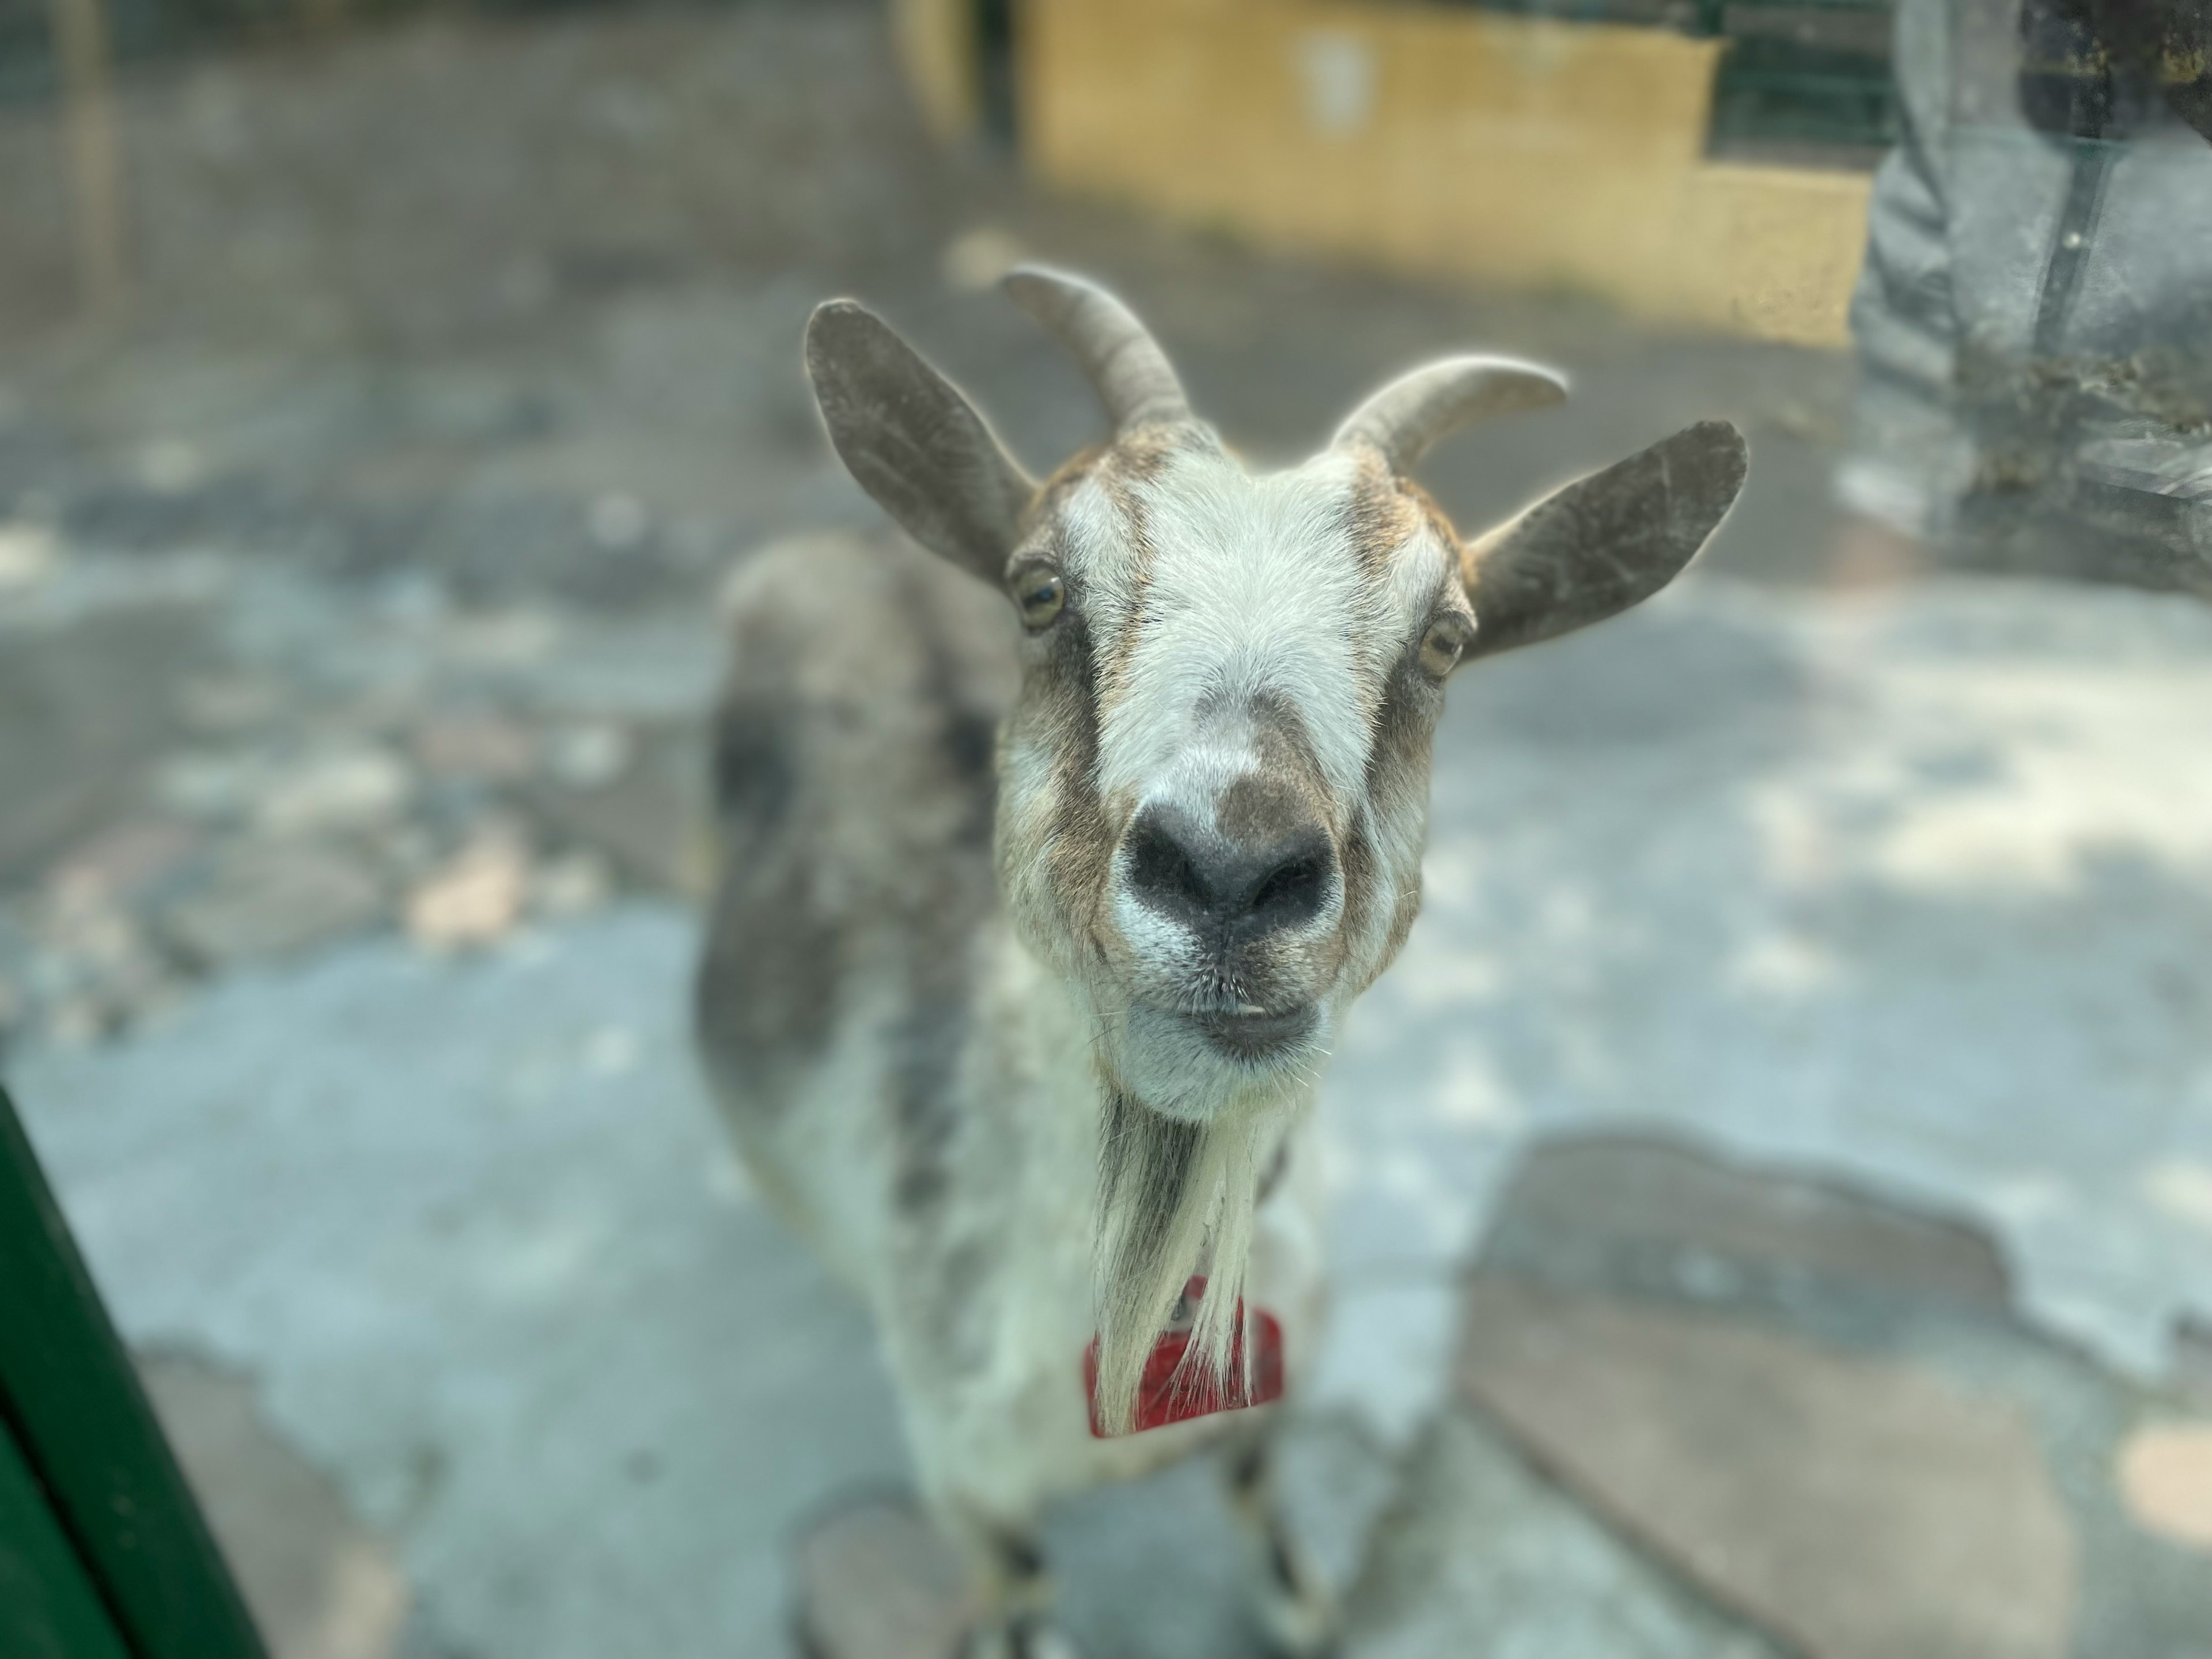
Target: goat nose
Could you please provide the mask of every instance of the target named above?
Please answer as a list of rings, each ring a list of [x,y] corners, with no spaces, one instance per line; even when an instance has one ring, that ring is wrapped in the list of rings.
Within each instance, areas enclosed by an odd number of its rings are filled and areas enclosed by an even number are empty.
[[[1199,825],[1173,807],[1154,805],[1139,813],[1128,833],[1126,881],[1133,896],[1154,909],[1196,925],[1249,939],[1305,924],[1319,915],[1325,904],[1336,858],[1324,827],[1309,818],[1285,823],[1249,840],[1233,839]]]

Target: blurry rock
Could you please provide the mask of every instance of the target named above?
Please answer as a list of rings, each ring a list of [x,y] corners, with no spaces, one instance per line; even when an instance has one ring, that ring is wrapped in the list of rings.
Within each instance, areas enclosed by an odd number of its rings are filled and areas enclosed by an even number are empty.
[[[1541,1466],[1685,1576],[1813,1659],[1896,1659],[1897,1655],[2006,1655],[2008,1659],[2063,1659],[2073,1628],[2078,1553],[2070,1524],[2053,1490],[2034,1425],[2010,1401],[1970,1395],[1922,1370],[1845,1356],[1787,1334],[1705,1313],[1551,1291],[1499,1274],[1474,1279],[1466,1304],[1460,1387]]]
[[[597,790],[610,785],[628,769],[635,753],[635,742],[625,728],[611,722],[586,722],[568,726],[555,733],[544,751],[547,767],[554,779],[572,790]]]
[[[397,887],[410,888],[438,867],[447,857],[447,847],[426,823],[407,820],[386,827],[373,839],[387,876]]]
[[[0,642],[0,882],[39,867],[77,836],[119,811],[138,793],[145,768],[173,738],[178,723],[176,688],[209,647],[210,608],[173,604],[132,604],[98,613],[64,629],[14,631]]]
[[[381,886],[360,860],[325,847],[309,844],[249,843],[234,851],[209,887],[167,908],[162,919],[165,930],[179,948],[204,967],[219,968],[259,957],[288,954],[373,925],[383,912]]]
[[[197,446],[183,439],[164,438],[148,442],[138,454],[136,470],[139,482],[150,489],[163,493],[181,493],[191,489],[205,479],[209,469],[206,457]]]
[[[66,882],[50,889],[39,916],[39,931],[47,948],[63,957],[96,967],[113,966],[145,950],[145,942],[136,917],[115,902],[115,896],[105,889],[84,881]]]
[[[436,572],[403,567],[386,572],[374,587],[373,603],[380,618],[412,629],[434,624],[447,617],[452,611],[451,598],[445,583]]]
[[[2142,1184],[2144,1195],[2156,1209],[2176,1220],[2212,1233],[2212,1162],[2178,1157],[2161,1160],[2143,1175]]]
[[[422,949],[442,951],[495,942],[510,931],[521,915],[529,881],[528,858],[524,848],[509,837],[491,835],[463,849],[447,866],[409,894],[404,921],[410,937]]]
[[[404,763],[386,750],[366,748],[315,756],[289,775],[273,784],[261,797],[254,814],[259,829],[278,836],[300,836],[371,829],[398,817],[412,793],[413,779]]]
[[[533,606],[457,615],[443,628],[440,641],[447,655],[459,665],[475,667],[517,667],[544,661],[562,641],[565,631],[558,617]]]
[[[2212,1408],[2212,1319],[2186,1314],[2176,1322],[2172,1340],[2173,1382],[2185,1395]]]
[[[48,1026],[63,1041],[76,1042],[125,1028],[143,1014],[172,999],[178,987],[172,965],[155,944],[133,904],[191,848],[190,837],[164,834],[176,826],[124,826],[99,837],[50,872],[32,915]]]
[[[167,818],[135,818],[112,824],[73,848],[48,870],[46,886],[57,902],[81,902],[95,894],[110,902],[131,903],[159,888],[188,862],[202,844],[199,834],[188,825]]]
[[[427,771],[498,782],[509,781],[528,775],[537,760],[538,744],[534,733],[520,723],[488,711],[431,716],[416,729],[413,738],[414,757]]]
[[[205,823],[233,821],[244,815],[268,779],[271,765],[265,757],[246,750],[187,750],[164,757],[155,772],[152,793],[157,804],[167,811]]]
[[[1923,1215],[1840,1182],[1731,1160],[1682,1139],[1609,1131],[1547,1141],[1530,1149],[1494,1212],[1481,1254],[1484,1266],[1561,1287],[1608,1287],[1686,1300],[1797,1305],[1817,1291],[1888,1305],[1933,1305],[2007,1314],[2013,1304],[2005,1261],[1987,1235],[1947,1218]]]
[[[40,963],[48,993],[47,1026],[63,1041],[76,1042],[117,1031],[172,998],[177,988],[172,967],[149,938],[137,914],[125,908],[106,890],[82,881],[49,890],[38,919],[43,948]]]
[[[2131,1516],[2142,1528],[2172,1542],[2212,1555],[2212,1420],[2166,1422],[2142,1428],[2130,1437],[2121,1451],[2118,1481]]]
[[[58,540],[52,528],[38,524],[11,522],[0,525],[0,597],[36,586],[51,574],[58,563],[59,551]]]
[[[138,1370],[161,1421],[271,1653],[271,1659],[395,1659],[411,1599],[394,1550],[356,1519],[337,1486],[276,1431],[264,1417],[252,1381],[188,1351],[161,1350],[140,1357]]]
[[[1407,1467],[1402,1492],[1377,1534],[1372,1557],[1345,1612],[1345,1659],[1439,1659],[1464,1654],[1510,1655],[1514,1659],[1777,1659],[1772,1645],[1712,1607],[1574,1503],[1469,1413],[1448,1409],[1425,1430]]]
[[[652,525],[647,508],[633,495],[612,492],[595,498],[590,507],[589,520],[592,538],[604,549],[611,552],[625,551],[645,541]]]
[[[854,1503],[817,1523],[797,1544],[798,1623],[806,1653],[824,1659],[950,1659],[957,1652],[969,1614],[959,1558],[913,1504],[895,1498],[876,1497]]]
[[[613,878],[604,858],[592,852],[578,852],[547,862],[537,871],[532,884],[531,908],[538,914],[557,919],[580,915],[599,907],[612,895]]]
[[[108,1012],[98,999],[87,994],[62,998],[46,1008],[44,1032],[48,1042],[63,1048],[82,1048],[98,1041],[110,1028]]]
[[[227,735],[268,723],[286,708],[286,689],[272,680],[246,675],[228,674],[195,678],[183,687],[180,708],[185,721],[193,730],[212,736]]]

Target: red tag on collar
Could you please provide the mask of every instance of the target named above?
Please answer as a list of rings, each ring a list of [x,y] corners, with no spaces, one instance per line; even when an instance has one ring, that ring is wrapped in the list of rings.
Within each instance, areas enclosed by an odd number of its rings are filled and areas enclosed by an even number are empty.
[[[1206,1286],[1205,1276],[1194,1276],[1188,1281],[1168,1329],[1158,1340],[1146,1363],[1137,1396],[1133,1433],[1224,1412],[1273,1402],[1283,1393],[1282,1336],[1279,1320],[1264,1310],[1258,1310],[1244,1327],[1243,1302],[1237,1305],[1241,1331],[1233,1342],[1226,1378],[1209,1374],[1176,1384],[1175,1375],[1190,1342],[1190,1318]],[[1084,1352],[1084,1373],[1091,1437],[1104,1439],[1097,1400],[1097,1345],[1095,1338]],[[1248,1330],[1256,1348],[1247,1393],[1244,1338]]]

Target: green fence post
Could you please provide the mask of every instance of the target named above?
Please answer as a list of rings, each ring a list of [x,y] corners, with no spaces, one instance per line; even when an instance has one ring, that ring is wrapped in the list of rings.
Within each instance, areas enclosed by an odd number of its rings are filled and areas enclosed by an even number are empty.
[[[46,1624],[25,1635],[27,1650],[35,1630],[87,1630],[87,1597],[96,1602],[116,1645],[104,1649],[94,1633],[54,1650],[84,1659],[265,1659],[265,1651],[155,1418],[4,1090],[0,1091],[0,1588],[15,1574],[36,1582]],[[3,1616],[0,1636],[14,1637]]]

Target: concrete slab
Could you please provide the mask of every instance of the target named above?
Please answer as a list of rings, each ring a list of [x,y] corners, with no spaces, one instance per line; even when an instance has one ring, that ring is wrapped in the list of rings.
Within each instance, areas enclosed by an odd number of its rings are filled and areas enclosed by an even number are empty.
[[[1866,1360],[1736,1321],[1484,1279],[1470,1295],[1461,1386],[1551,1470],[1634,1538],[1726,1603],[1814,1659],[1958,1659],[1999,1652],[2020,1659],[2063,1659],[2073,1632],[2079,1553],[2030,1416],[2006,1401],[1971,1395],[1918,1368]]]
[[[2146,1392],[2020,1321],[1990,1277],[1990,1243],[1958,1223],[1800,1172],[1729,1162],[1642,1135],[1582,1137],[1534,1148],[1499,1203],[1463,1306],[1462,1382],[1518,1445],[1649,1549],[1803,1652],[2063,1652],[2089,1659],[2162,1659],[2212,1628],[2212,1577],[2191,1554],[2185,1522],[2193,1445],[2185,1404]],[[2040,1608],[2044,1624],[2033,1636],[2007,1625]]]
[[[1480,1257],[1484,1268],[1570,1287],[1636,1287],[1663,1297],[1738,1306],[1754,1302],[1795,1309],[1819,1301],[1933,1309],[2002,1320],[2014,1311],[2009,1277],[2002,1256],[1989,1235],[1950,1218],[1911,1210],[1800,1169],[1737,1162],[1688,1140],[1635,1132],[1594,1133],[1544,1140],[1528,1150],[1488,1218]]]
[[[1687,1590],[1590,1517],[1476,1419],[1451,1410],[1435,1419],[1419,1441],[1400,1503],[1377,1535],[1375,1556],[1347,1613],[1346,1659],[1430,1659],[1474,1653],[1540,1659],[1780,1659],[1781,1650]]]

